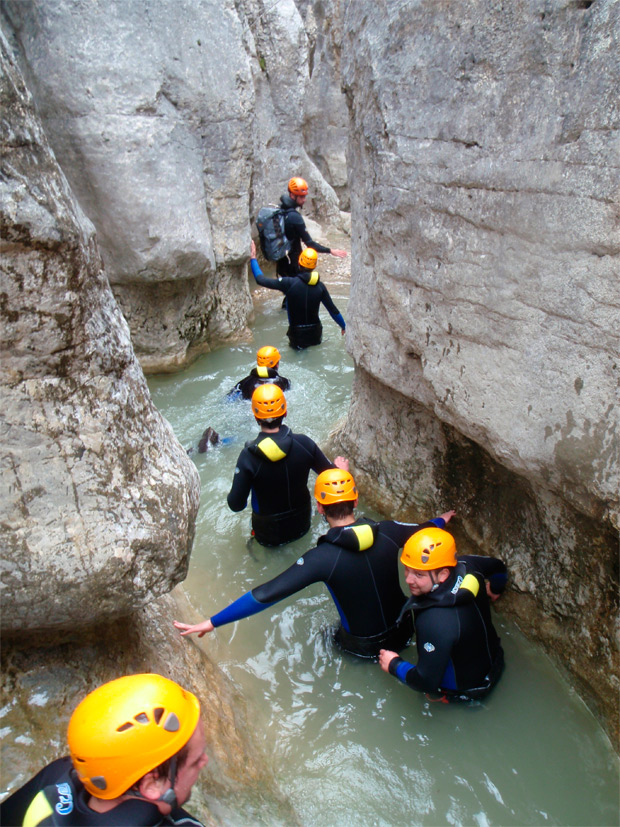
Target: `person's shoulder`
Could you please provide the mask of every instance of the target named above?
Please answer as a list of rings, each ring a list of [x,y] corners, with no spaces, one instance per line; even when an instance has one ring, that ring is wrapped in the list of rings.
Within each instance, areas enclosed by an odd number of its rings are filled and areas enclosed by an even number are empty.
[[[186,827],[204,827],[204,824],[182,808],[177,807],[170,813],[162,823],[163,824],[176,825],[186,825]]]

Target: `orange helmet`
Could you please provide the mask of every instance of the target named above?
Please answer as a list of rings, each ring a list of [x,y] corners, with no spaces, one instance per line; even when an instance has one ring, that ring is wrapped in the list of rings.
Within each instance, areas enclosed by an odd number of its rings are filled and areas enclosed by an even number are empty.
[[[308,184],[303,178],[299,177],[294,177],[289,180],[288,187],[289,192],[293,195],[298,195],[302,196],[308,194]]]
[[[283,416],[287,410],[286,400],[282,391],[277,385],[270,383],[265,383],[254,390],[251,400],[252,412],[257,419],[269,419]]]
[[[71,759],[80,779],[89,793],[100,799],[113,799],[125,792],[147,773],[177,753],[190,739],[198,723],[200,712],[199,699],[171,680],[156,674],[139,674],[123,677],[104,684],[84,698],[72,714],[68,728],[68,740]]]
[[[315,499],[320,503],[326,505],[348,501],[353,501],[358,498],[358,494],[353,477],[349,472],[337,468],[333,468],[320,473],[315,481],[314,494]]]
[[[316,266],[318,258],[317,252],[313,248],[309,247],[303,250],[300,255],[298,261],[299,265],[307,269],[313,270]]]
[[[441,529],[433,527],[417,531],[405,543],[400,560],[405,566],[417,570],[431,570],[456,566],[457,562],[455,541],[451,534]]]
[[[269,368],[273,368],[280,362],[280,353],[275,347],[269,346],[264,346],[257,351],[257,366],[264,366]]]

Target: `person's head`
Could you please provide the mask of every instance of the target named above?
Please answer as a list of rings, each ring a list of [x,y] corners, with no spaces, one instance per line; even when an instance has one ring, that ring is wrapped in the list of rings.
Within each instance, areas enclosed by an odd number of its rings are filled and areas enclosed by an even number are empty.
[[[337,468],[333,468],[322,472],[316,478],[314,490],[314,495],[319,513],[323,514],[328,520],[337,520],[346,519],[352,516],[358,501],[358,492],[352,475],[348,472]]]
[[[287,406],[285,397],[280,387],[271,383],[266,383],[256,388],[252,394],[251,403],[252,411],[259,425],[270,429],[279,428],[287,411]]]
[[[71,760],[81,782],[94,799],[109,803],[118,798],[133,797],[144,798],[157,805],[163,815],[187,800],[200,770],[207,762],[204,735],[200,718],[200,706],[197,698],[174,682],[157,674],[139,674],[119,678],[103,685],[86,696],[72,714],[68,728],[68,740]]]
[[[303,206],[304,203],[308,194],[308,184],[302,177],[294,177],[289,180],[288,187],[289,196],[290,196],[297,206]]]
[[[456,548],[452,535],[442,529],[432,527],[419,530],[409,538],[405,544],[400,558],[405,567],[405,580],[413,596],[421,596],[431,592],[448,579],[457,563]]]
[[[260,367],[264,367],[277,369],[281,357],[277,348],[270,346],[264,346],[257,351],[257,365]]]
[[[299,266],[307,270],[313,271],[317,264],[318,256],[316,250],[310,247],[306,247],[301,253],[298,259]]]

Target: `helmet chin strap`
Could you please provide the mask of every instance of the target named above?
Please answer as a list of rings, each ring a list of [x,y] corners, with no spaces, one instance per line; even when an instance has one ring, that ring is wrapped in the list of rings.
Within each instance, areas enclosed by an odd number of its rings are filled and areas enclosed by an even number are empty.
[[[429,570],[429,576],[433,585],[431,591],[431,592],[435,591],[438,587],[440,585],[435,578],[434,572],[433,570]]]

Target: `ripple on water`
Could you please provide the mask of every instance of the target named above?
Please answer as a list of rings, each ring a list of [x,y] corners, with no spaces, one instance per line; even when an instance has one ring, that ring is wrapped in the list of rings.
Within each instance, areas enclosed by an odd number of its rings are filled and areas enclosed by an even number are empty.
[[[280,785],[299,811],[304,826],[477,824],[481,825],[618,825],[618,762],[599,726],[547,659],[497,614],[508,665],[499,686],[484,703],[459,706],[431,703],[382,672],[377,665],[341,654],[329,633],[338,616],[323,585],[316,585],[300,595],[239,623],[219,629],[205,641],[208,652],[248,696],[254,708],[254,727],[276,765]],[[315,543],[325,526],[315,514],[310,535],[280,549],[268,550],[249,540],[249,511],[233,515],[225,502],[240,447],[257,433],[247,402],[226,402],[225,393],[253,367],[257,346],[272,343],[282,351],[281,373],[291,379],[288,425],[323,441],[336,421],[346,413],[353,372],[341,335],[326,317],[324,345],[299,354],[289,350],[285,337],[286,321],[277,301],[266,302],[257,313],[253,343],[215,351],[201,358],[182,375],[150,378],[154,401],[171,422],[183,446],[196,445],[207,425],[234,440],[204,454],[191,454],[202,481],[201,506],[187,587],[196,606],[206,617],[257,584],[275,576]],[[346,299],[337,299],[346,319]]]

